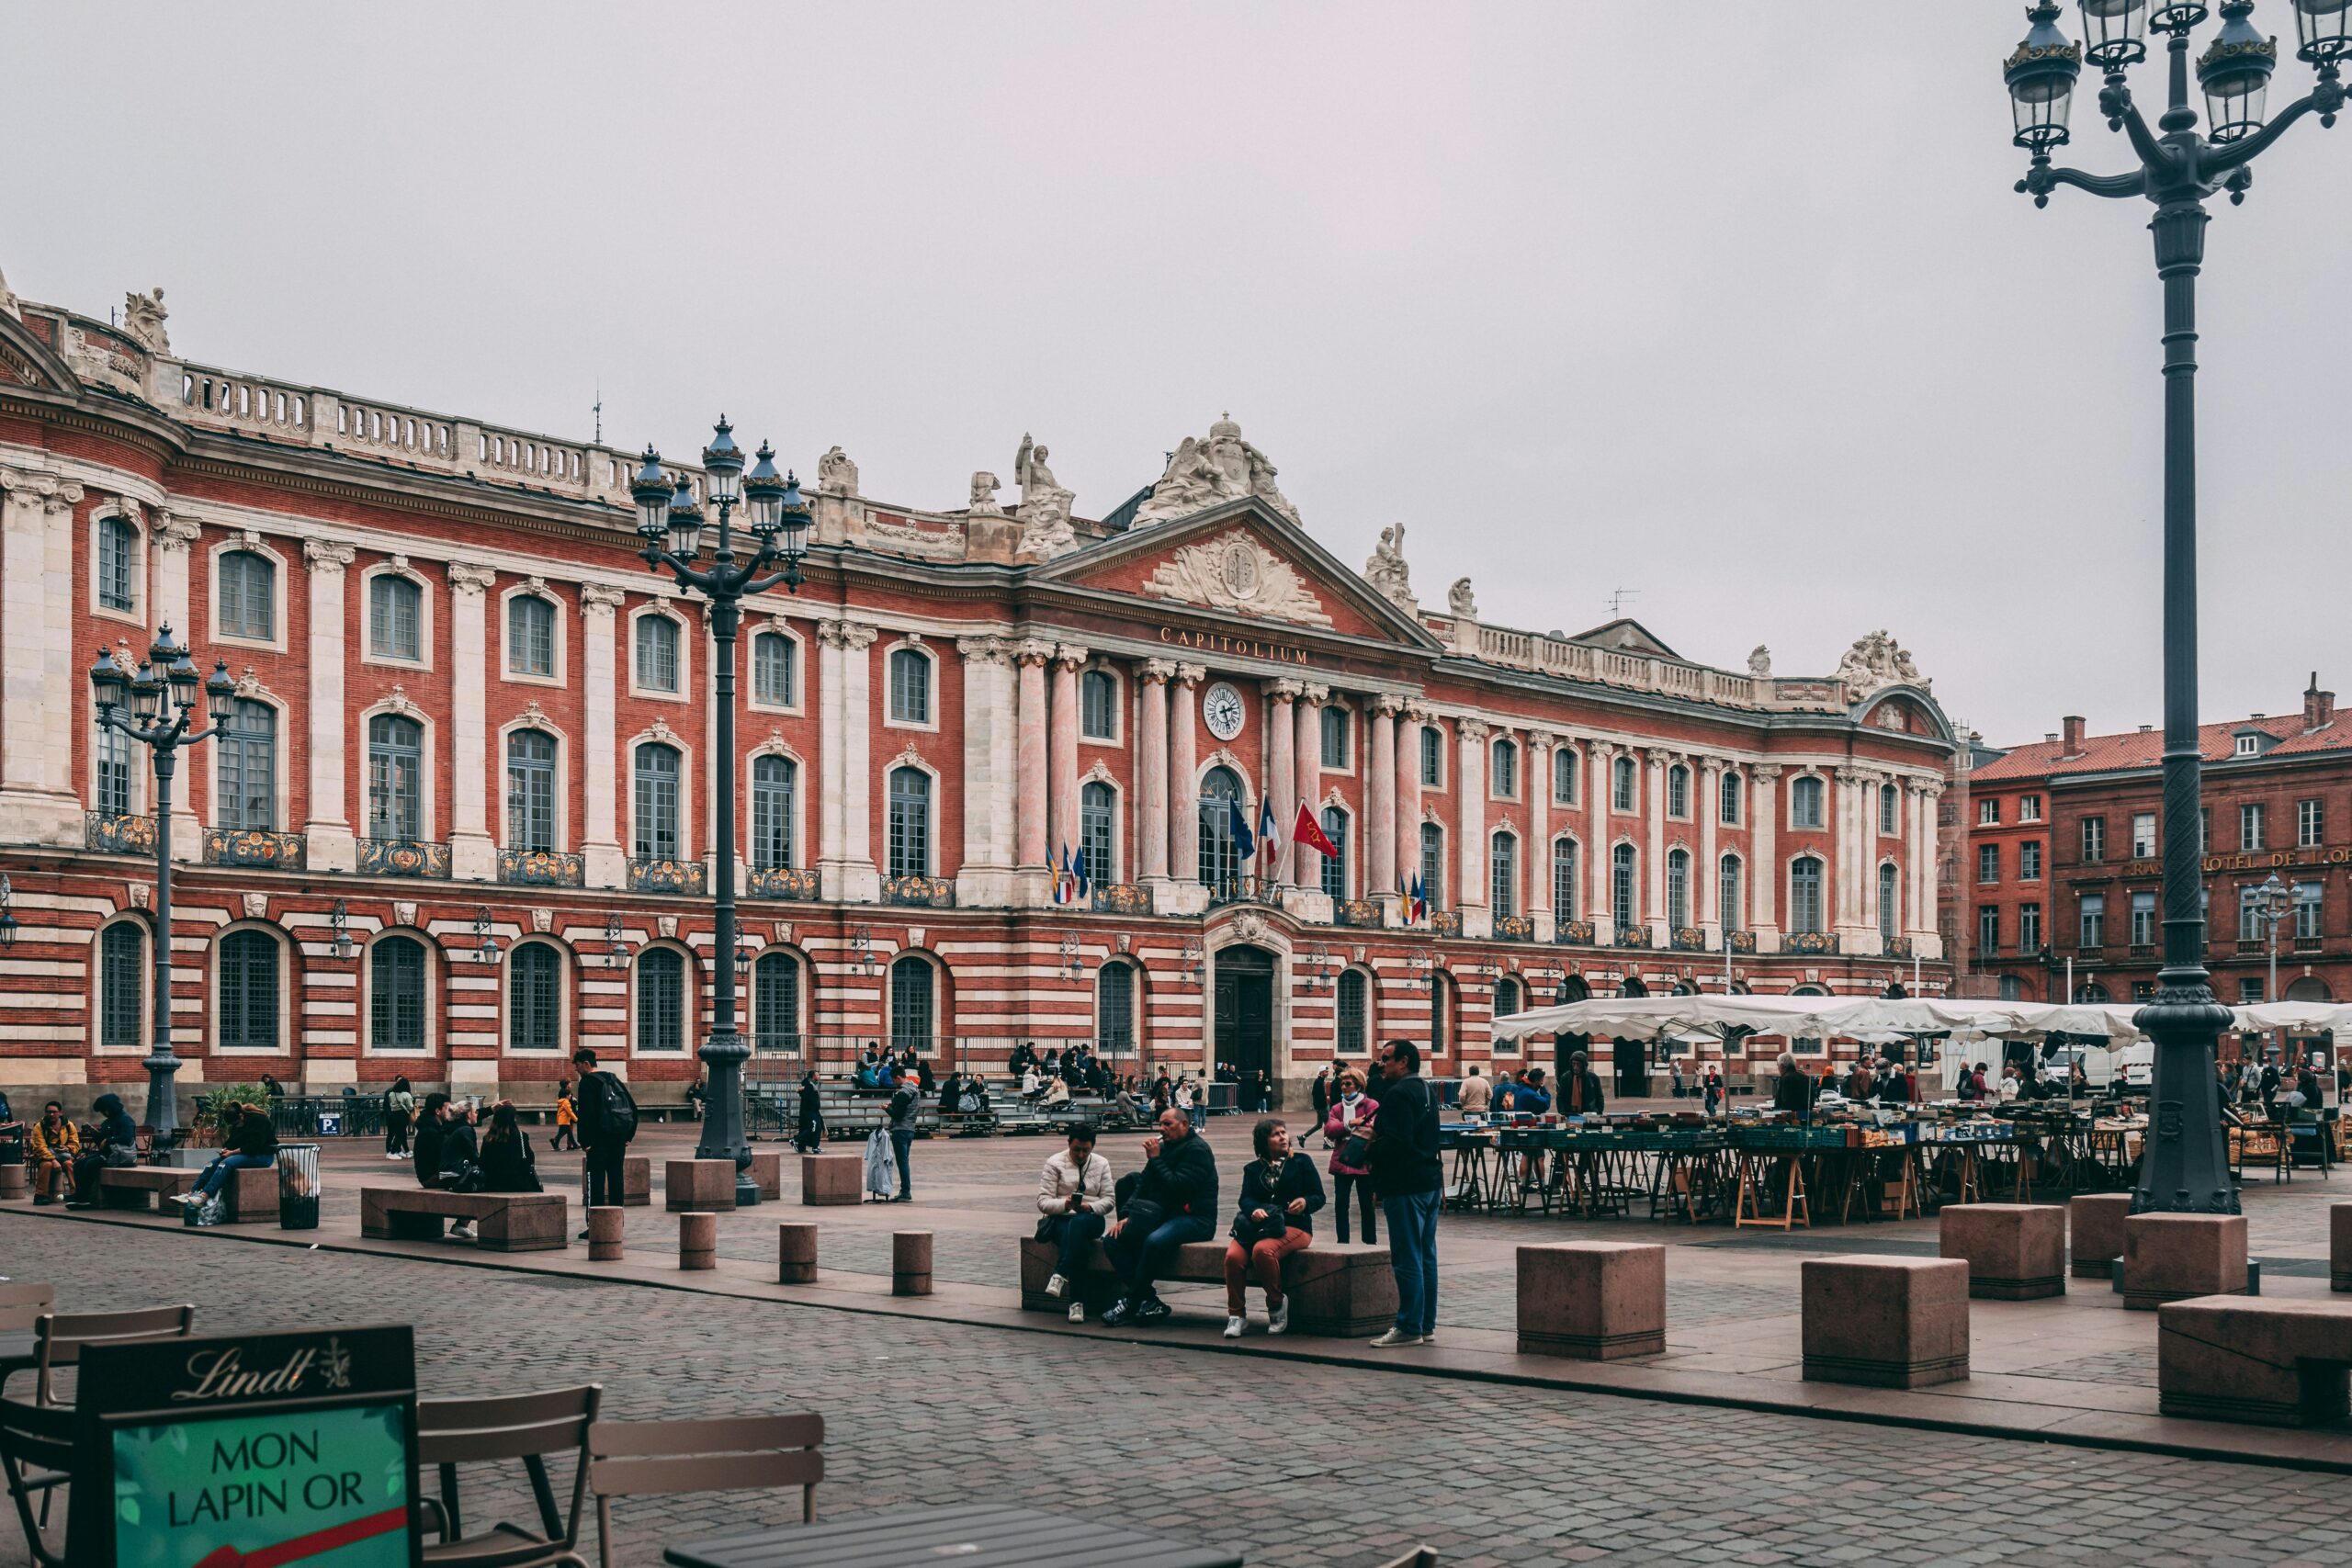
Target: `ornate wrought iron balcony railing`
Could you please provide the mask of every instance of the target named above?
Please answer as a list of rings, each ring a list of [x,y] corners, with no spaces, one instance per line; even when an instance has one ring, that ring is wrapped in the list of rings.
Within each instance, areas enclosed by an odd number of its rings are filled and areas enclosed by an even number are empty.
[[[746,898],[782,900],[814,901],[821,897],[820,877],[813,868],[756,867],[748,870],[742,893]]]
[[[498,858],[498,876],[502,884],[575,887],[584,886],[584,863],[582,855],[551,851],[501,850]]]
[[[1094,911],[1130,915],[1148,915],[1152,908],[1149,890],[1141,885],[1118,883],[1094,882],[1090,887],[1090,906]]]
[[[1555,922],[1554,940],[1556,945],[1593,945],[1595,942],[1595,923],[1589,920],[1564,919]]]
[[[707,869],[701,862],[633,857],[628,862],[628,886],[633,891],[699,895],[707,891]]]
[[[447,879],[451,875],[451,852],[448,845],[403,838],[360,838],[356,842],[356,870],[362,874],[403,877]]]
[[[910,874],[887,878],[881,883],[881,899],[885,904],[933,908],[953,908],[955,903],[954,884],[946,879]]]
[[[208,864],[303,870],[306,857],[306,840],[302,834],[251,829],[208,829],[204,830],[202,859]]]
[[[153,817],[92,811],[85,813],[85,849],[92,852],[130,854],[153,856],[155,849],[155,824]]]
[[[1534,927],[1532,917],[1503,915],[1495,917],[1493,923],[1493,937],[1498,941],[1528,942],[1532,940]]]
[[[1839,939],[1835,933],[1812,931],[1788,932],[1782,939],[1782,951],[1791,953],[1825,955],[1837,954],[1841,951]]]

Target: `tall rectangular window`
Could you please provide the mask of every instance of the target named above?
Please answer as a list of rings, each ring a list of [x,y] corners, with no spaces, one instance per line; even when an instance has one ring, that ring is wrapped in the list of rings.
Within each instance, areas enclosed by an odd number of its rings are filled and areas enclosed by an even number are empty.
[[[1518,750],[1516,743],[1507,739],[1498,739],[1492,743],[1491,793],[1498,798],[1514,799],[1518,796]]]
[[[754,758],[752,772],[751,864],[755,870],[786,870],[794,865],[793,827],[797,769],[789,758],[768,754]]]
[[[2152,891],[2135,891],[2131,894],[2129,942],[2135,948],[2152,947],[2155,942],[2156,921],[2156,894]]]
[[[890,877],[931,874],[929,845],[931,775],[910,766],[892,770],[888,780],[888,872]]]
[[[2041,906],[2037,902],[2020,904],[2018,912],[2019,943],[2021,952],[2031,953],[2041,947]]]
[[[1819,933],[1824,928],[1823,888],[1823,862],[1808,855],[1792,863],[1790,876],[1790,928],[1792,932]]]
[[[276,1050],[279,1043],[279,964],[281,949],[277,938],[265,931],[249,929],[233,931],[220,941],[217,995],[218,1044],[223,1049]]]
[[[1799,829],[1821,829],[1825,820],[1825,785],[1819,777],[1801,776],[1792,781],[1791,799],[1791,826]]]
[[[1330,770],[1346,771],[1351,765],[1351,715],[1349,709],[1335,705],[1323,706],[1319,712],[1321,767]]]
[[[1346,813],[1338,807],[1326,807],[1321,814],[1321,825],[1326,837],[1339,854],[1323,857],[1320,871],[1322,891],[1336,901],[1348,897],[1348,818]]]
[[[1998,825],[2001,819],[1998,798],[1985,797],[1978,801],[1978,825],[1990,826]]]
[[[2151,812],[2134,813],[2132,821],[2132,858],[2136,859],[2153,858],[2156,852],[2156,815]]]
[[[1999,878],[1999,846],[1993,844],[1984,844],[1978,847],[1977,879],[1980,885],[1998,884]]]
[[[1419,733],[1420,780],[1424,788],[1442,788],[1444,781],[1442,733],[1434,726],[1423,725]]]
[[[2314,942],[2321,938],[2324,904],[2324,885],[2317,881],[2300,881],[2293,885],[2293,934],[2299,942]]]
[[[547,942],[534,942],[516,945],[508,958],[509,1015],[509,1046],[519,1051],[556,1051],[560,1046],[560,985],[561,961],[557,950]]]
[[[1442,829],[1431,822],[1421,825],[1420,857],[1420,876],[1423,898],[1432,910],[1444,908],[1444,840]]]
[[[1080,807],[1080,849],[1084,853],[1086,873],[1091,881],[1114,882],[1117,880],[1114,860],[1116,795],[1111,784],[1095,780],[1081,787]]]
[[[1497,832],[1490,840],[1490,881],[1491,912],[1495,918],[1507,918],[1517,915],[1517,893],[1516,837],[1509,832]]]
[[[132,812],[132,761],[130,738],[109,727],[98,728],[95,740],[96,762],[96,790],[95,809],[103,814],[124,816]]]
[[[2000,911],[1997,906],[1984,905],[1978,908],[1979,926],[1977,936],[1977,947],[1980,954],[1988,956],[1998,953],[2000,942],[1999,935]]]
[[[219,558],[217,574],[219,588],[216,619],[222,636],[266,641],[274,638],[274,592],[276,570],[273,562],[254,552],[232,551]]]
[[[2103,895],[2086,894],[2079,899],[2079,947],[2086,952],[2103,948],[2105,942],[2105,899]]]
[[[405,577],[388,572],[368,579],[370,650],[376,657],[414,661],[421,657],[421,618],[422,591],[415,582]]]
[[[2038,795],[2025,795],[2019,798],[2018,819],[2020,823],[2040,821],[2041,818],[2041,797]]]
[[[1576,840],[1561,838],[1554,842],[1552,876],[1553,904],[1556,920],[1577,919],[1581,908],[1578,846]]]
[[[144,944],[141,930],[130,920],[119,920],[106,928],[100,942],[100,1043],[112,1047],[134,1047],[143,1043],[141,1038],[145,982]]]
[[[548,600],[531,593],[519,593],[508,602],[508,664],[513,673],[523,676],[550,677],[554,669],[554,606]]]
[[[2104,818],[2098,816],[2084,818],[2081,823],[2082,861],[2086,863],[2097,863],[2104,861]]]
[[[2299,801],[2297,807],[2298,847],[2316,847],[2324,840],[2324,816],[2323,802],[2316,797]]]
[[[1337,1053],[1342,1055],[1361,1055],[1367,1049],[1368,1029],[1368,983],[1363,971],[1351,969],[1340,975],[1337,988]]]
[[[797,1052],[799,1044],[800,972],[797,961],[786,952],[764,953],[753,965],[753,1049],[762,1052]]]
[[[896,722],[928,725],[931,718],[931,661],[923,653],[910,648],[894,649],[889,659],[889,716]]]
[[[1723,857],[1719,870],[1719,914],[1723,930],[1726,932],[1747,930],[1747,918],[1742,862],[1738,856]]]
[[[550,852],[556,850],[556,743],[552,736],[539,730],[518,730],[509,736],[507,749],[508,847],[523,852]]]
[[[125,519],[118,516],[102,519],[98,528],[98,549],[96,571],[98,603],[103,608],[129,612],[135,609],[133,564],[138,536],[135,527]]]
[[[2265,809],[2261,803],[2246,803],[2240,806],[2240,848],[2248,852],[2265,848]]]
[[[1577,783],[1580,772],[1579,756],[1572,747],[1563,745],[1555,748],[1552,754],[1553,797],[1555,804],[1574,805],[1577,797]]]
[[[679,692],[679,624],[664,615],[650,614],[640,616],[634,624],[636,684],[642,690],[668,694]]]
[[[1629,844],[1619,844],[1612,848],[1611,861],[1611,891],[1612,923],[1618,931],[1631,930],[1639,923],[1636,887],[1636,861],[1634,848]]]
[[[679,809],[680,752],[667,745],[650,743],[638,747],[635,752],[633,806],[633,856],[640,860],[670,861],[680,857]]]
[[[215,807],[216,825],[228,830],[276,830],[275,807],[277,711],[267,704],[254,699],[238,699],[227,726],[220,729],[214,743],[219,790]]]
[[[639,962],[636,1027],[636,1049],[640,1052],[675,1053],[684,1049],[684,972],[682,955],[672,948],[652,948],[641,953]]]
[[[1106,671],[1091,670],[1081,672],[1079,682],[1080,715],[1080,732],[1082,738],[1092,740],[1115,741],[1118,735],[1118,685],[1115,678]]]
[[[2038,841],[2028,841],[2018,845],[2019,877],[2021,881],[2038,881],[2042,875],[2042,845]]]
[[[394,934],[378,941],[369,951],[369,1045],[375,1050],[423,1050],[426,1047],[425,1026],[426,1001],[424,946],[413,938]]]
[[[1616,812],[1632,813],[1637,809],[1637,768],[1632,758],[1620,756],[1612,761],[1611,767],[1611,809]]]
[[[1741,776],[1734,768],[1726,767],[1723,773],[1719,786],[1719,816],[1722,822],[1728,825],[1737,825],[1741,819],[1743,788]]]
[[[421,835],[421,727],[415,720],[396,715],[378,715],[369,719],[368,733],[368,836],[376,839],[415,839]]]
[[[794,704],[795,670],[794,643],[781,633],[771,631],[758,633],[752,639],[752,700],[765,706],[788,707]]]

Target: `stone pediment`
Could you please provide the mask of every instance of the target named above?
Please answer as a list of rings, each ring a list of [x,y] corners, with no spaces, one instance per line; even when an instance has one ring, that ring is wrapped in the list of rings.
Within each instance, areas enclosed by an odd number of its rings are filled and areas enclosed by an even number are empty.
[[[1324,627],[1332,626],[1332,619],[1295,569],[1242,528],[1235,528],[1205,540],[1179,547],[1170,558],[1159,562],[1142,588],[1152,596],[1248,615]]]

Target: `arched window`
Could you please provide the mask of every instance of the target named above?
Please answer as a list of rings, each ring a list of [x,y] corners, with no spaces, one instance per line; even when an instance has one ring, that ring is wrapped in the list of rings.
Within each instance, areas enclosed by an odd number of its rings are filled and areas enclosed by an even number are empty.
[[[635,1029],[636,1049],[641,1053],[678,1053],[685,1047],[685,972],[684,956],[674,949],[656,947],[644,950],[639,956]]]
[[[773,754],[756,756],[752,764],[750,864],[756,870],[777,870],[795,865],[793,834],[797,769],[791,759]]]
[[[218,562],[219,597],[215,618],[221,636],[269,642],[274,638],[276,566],[270,559],[255,552],[241,550],[222,554]]]
[[[134,920],[119,920],[106,928],[99,940],[98,986],[99,1044],[110,1047],[134,1047],[141,1043],[145,986],[144,932]]]
[[[917,768],[901,766],[889,773],[888,794],[888,875],[894,877],[931,874],[931,776]]]
[[[1432,910],[1445,908],[1445,847],[1443,828],[1434,823],[1423,823],[1420,829],[1420,874],[1422,897]]]
[[[1633,845],[1622,843],[1612,847],[1611,857],[1611,889],[1612,921],[1619,931],[1631,930],[1638,924],[1636,896],[1636,852]]]
[[[1742,805],[1742,777],[1736,770],[1726,767],[1722,773],[1719,787],[1719,817],[1722,823],[1736,825],[1741,819]]]
[[[1492,916],[1498,919],[1515,916],[1517,912],[1518,871],[1516,855],[1517,842],[1515,835],[1508,831],[1497,831],[1490,839],[1490,893]]]
[[[425,1024],[426,1011],[425,951],[422,943],[411,937],[394,934],[381,938],[369,948],[369,1049],[377,1051],[423,1051],[426,1046]]]
[[[518,593],[507,602],[508,663],[511,672],[519,676],[551,677],[554,672],[555,605],[548,600],[533,593]]]
[[[1083,739],[1111,742],[1117,739],[1117,681],[1110,672],[1100,670],[1088,670],[1080,675],[1080,735]]]
[[[634,755],[633,855],[639,860],[670,861],[680,858],[680,753],[676,749],[662,743],[645,743],[636,748]]]
[[[1516,798],[1518,795],[1518,766],[1519,755],[1517,744],[1508,738],[1498,738],[1492,744],[1492,793],[1498,797]]]
[[[1903,793],[1891,784],[1878,785],[1878,830],[1890,838],[1901,830],[1900,827],[1903,818]]]
[[[138,530],[129,520],[119,515],[103,518],[97,530],[97,553],[95,570],[97,601],[101,608],[129,612],[136,609],[134,561],[138,546]]]
[[[1685,765],[1676,764],[1668,769],[1666,782],[1668,816],[1677,818],[1688,818],[1690,815],[1690,773]]]
[[[2075,999],[2079,1004],[2096,1005],[2108,1003],[2111,998],[2109,992],[2103,984],[2094,981],[2088,981],[2080,985],[2077,988]]]
[[[1878,869],[1878,902],[1880,932],[1883,939],[1891,941],[1897,932],[1900,914],[1897,867],[1890,863],[1882,864]]]
[[[1563,838],[1554,841],[1552,859],[1552,889],[1553,906],[1556,919],[1566,920],[1577,919],[1581,908],[1578,844],[1575,840]]]
[[[1348,841],[1348,816],[1340,807],[1332,806],[1324,808],[1321,814],[1321,829],[1338,854],[1323,857],[1320,872],[1322,892],[1335,900],[1345,899],[1349,884],[1347,858],[1350,847]]]
[[[1510,1017],[1524,1010],[1525,992],[1522,981],[1512,976],[1503,976],[1495,982],[1492,1014],[1497,1019]],[[1498,1049],[1510,1049],[1510,1045],[1498,1045]]]
[[[639,616],[634,624],[636,684],[642,690],[673,694],[679,691],[679,630],[677,622],[662,614],[650,614]]]
[[[797,958],[787,952],[773,951],[763,953],[753,964],[752,1010],[754,1049],[759,1052],[797,1055],[800,1048],[801,967]]]
[[[1341,1055],[1363,1055],[1368,1050],[1369,1028],[1369,980],[1363,971],[1350,968],[1338,976],[1336,998],[1336,1051]]]
[[[1080,849],[1085,857],[1085,872],[1091,881],[1115,882],[1117,878],[1114,854],[1115,791],[1109,784],[1097,780],[1081,786],[1080,807]]]
[[[1134,965],[1124,963],[1107,963],[1097,975],[1095,1035],[1097,1047],[1113,1057],[1134,1055],[1136,1045],[1136,991]]]
[[[369,718],[368,739],[368,836],[376,839],[415,839],[421,836],[422,726],[415,720],[402,716],[387,714]],[[380,582],[403,579],[377,579]]]
[[[1612,761],[1611,809],[1621,812],[1634,812],[1636,808],[1637,784],[1637,769],[1631,757],[1620,756]]]
[[[1719,889],[1720,920],[1725,932],[1747,930],[1742,862],[1737,855],[1726,855],[1722,858],[1719,868]]]
[[[1572,805],[1577,801],[1579,757],[1573,748],[1563,745],[1554,749],[1551,761],[1553,799],[1556,804]]]
[[[369,579],[369,649],[376,657],[413,661],[420,659],[422,590],[413,580],[388,571]]]
[[[513,1051],[556,1052],[561,1045],[560,993],[562,964],[560,952],[548,942],[527,942],[517,944],[508,955],[508,1043]]]
[[[908,954],[896,959],[889,970],[890,1045],[894,1052],[912,1047],[920,1057],[930,1058],[937,1055],[935,1034],[937,1021],[934,971],[931,964],[922,956]]]
[[[1806,775],[1796,778],[1792,784],[1790,818],[1792,827],[1801,829],[1818,829],[1824,826],[1824,783],[1818,776]]]
[[[277,710],[267,703],[247,697],[236,700],[228,724],[220,730],[215,741],[218,797],[215,803],[215,825],[222,829],[267,831],[276,829]]]
[[[1667,922],[1670,929],[1678,930],[1690,926],[1690,857],[1688,852],[1679,848],[1668,851],[1666,866]]]
[[[1442,788],[1444,784],[1443,743],[1442,731],[1433,724],[1420,727],[1419,742],[1421,783],[1425,788]]]
[[[553,852],[557,848],[556,818],[556,741],[552,736],[536,729],[512,731],[507,739],[507,792],[509,848],[525,852]]]
[[[218,1047],[224,1050],[277,1051],[280,1047],[280,942],[270,931],[248,929],[232,931],[221,940],[217,993]]]
[[[1430,1055],[1433,1057],[1445,1055],[1449,1044],[1455,1036],[1458,1015],[1458,987],[1452,974],[1442,970],[1432,970],[1430,976]]]
[[[931,719],[931,660],[920,650],[909,647],[892,650],[888,662],[889,716],[897,722],[927,725]]]
[[[1210,769],[1202,780],[1199,806],[1198,861],[1197,874],[1201,884],[1219,890],[1231,888],[1240,876],[1240,863],[1233,828],[1243,797],[1240,779],[1229,769],[1220,766]]]
[[[757,633],[752,640],[752,702],[764,705],[787,708],[793,705],[796,675],[794,643],[783,634],[773,630]]]
[[[1804,855],[1792,863],[1790,874],[1790,929],[1792,932],[1815,933],[1822,931],[1824,919],[1822,879],[1823,863],[1817,858]]]

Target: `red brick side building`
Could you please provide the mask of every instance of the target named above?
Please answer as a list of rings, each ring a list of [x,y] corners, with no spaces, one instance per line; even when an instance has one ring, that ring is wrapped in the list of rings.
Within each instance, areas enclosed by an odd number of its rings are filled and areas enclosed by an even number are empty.
[[[1487,1056],[1491,1016],[1593,990],[1736,983],[1766,991],[1940,987],[1937,819],[1953,740],[1928,683],[1883,632],[1860,639],[1836,672],[1801,678],[1692,664],[1631,620],[1566,637],[1481,624],[1465,580],[1437,612],[1414,597],[1398,529],[1359,573],[1314,542],[1261,454],[1222,420],[1108,517],[1084,519],[1024,443],[1015,503],[984,473],[952,510],[877,502],[838,446],[818,460],[808,585],[746,604],[738,716],[746,1030],[764,1055],[836,1060],[870,1037],[997,1062],[1012,1039],[1091,1039],[1146,1061],[1262,1064],[1293,1081],[1394,1033],[1431,1043],[1445,1071]],[[159,298],[131,297],[122,327],[0,291],[0,851],[22,937],[0,960],[0,1083],[17,1091],[137,1082],[148,1036],[152,789],[147,755],[96,728],[86,668],[99,649],[133,661],[163,621],[239,684],[230,729],[184,755],[176,800],[171,1018],[185,1085],[270,1073],[316,1091],[405,1077],[483,1092],[556,1077],[573,1042],[592,1042],[658,1095],[684,1088],[708,1014],[714,647],[698,610],[635,556],[628,453],[188,363],[171,355]],[[1341,852],[1238,859],[1230,824],[1290,823],[1304,802]],[[1057,903],[1049,868],[1083,851],[1093,882],[1082,902]],[[1419,882],[1432,914],[1411,923],[1404,893]]]
[[[2161,955],[2161,734],[2147,725],[2126,734],[2086,736],[2081,717],[2065,717],[2061,732],[1975,765],[1969,784],[1975,826],[1955,892],[1972,914],[1971,973],[1993,977],[2001,994],[2039,1000],[2063,999],[2071,959],[2077,998],[2129,1002],[2153,991]],[[2292,900],[2276,935],[2280,999],[2340,999],[2352,994],[2352,729],[2314,678],[2298,711],[2202,727],[2207,963],[2217,997],[2231,1004],[2267,999],[2270,935],[2247,897],[2276,874]]]

